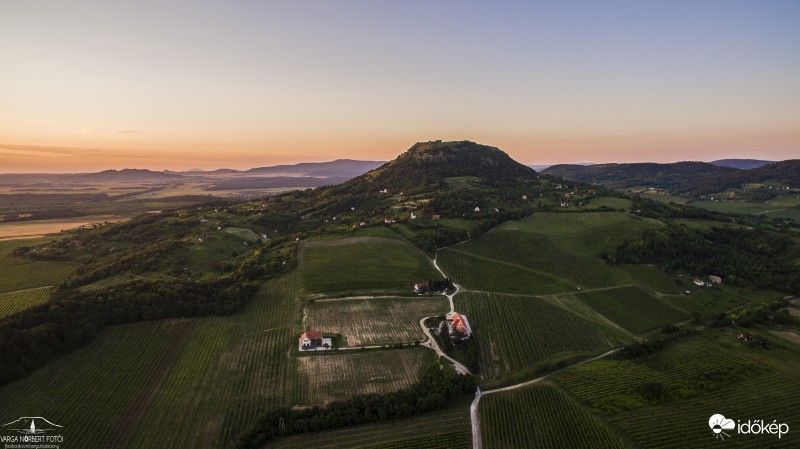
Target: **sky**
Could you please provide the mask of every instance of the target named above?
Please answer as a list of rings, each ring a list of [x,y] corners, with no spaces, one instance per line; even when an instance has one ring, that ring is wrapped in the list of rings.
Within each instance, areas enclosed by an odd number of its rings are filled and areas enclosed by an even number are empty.
[[[420,140],[470,140],[500,148],[522,163],[531,164],[706,160],[734,157],[780,160],[800,157],[800,0],[628,1],[432,1],[428,0],[226,1],[2,0],[0,12],[0,172],[76,172],[113,168],[188,169],[239,168],[344,158],[388,161]]]

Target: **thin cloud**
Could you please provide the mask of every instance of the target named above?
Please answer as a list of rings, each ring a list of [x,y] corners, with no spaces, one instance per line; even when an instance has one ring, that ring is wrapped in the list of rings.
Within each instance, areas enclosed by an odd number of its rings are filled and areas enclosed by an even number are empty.
[[[115,132],[118,133],[125,134],[134,133],[140,133],[140,131],[136,130],[119,130]]]

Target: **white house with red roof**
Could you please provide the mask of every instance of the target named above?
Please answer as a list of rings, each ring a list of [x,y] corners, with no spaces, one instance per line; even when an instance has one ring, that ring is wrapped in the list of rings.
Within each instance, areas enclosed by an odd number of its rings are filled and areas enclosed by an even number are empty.
[[[301,351],[307,351],[328,350],[333,349],[332,340],[333,339],[324,337],[322,331],[308,331],[301,334],[298,343],[298,349]]]
[[[466,315],[463,315],[456,312],[449,312],[446,316],[451,335],[457,331],[463,334],[467,337],[471,336],[471,328],[468,321]]]

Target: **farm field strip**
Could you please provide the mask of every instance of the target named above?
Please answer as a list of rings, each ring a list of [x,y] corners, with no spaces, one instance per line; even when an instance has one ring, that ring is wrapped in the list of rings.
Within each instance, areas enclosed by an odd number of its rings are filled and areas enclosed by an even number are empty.
[[[311,447],[318,449],[349,449],[354,447],[377,446],[399,440],[425,436],[453,433],[470,433],[469,401],[462,401],[457,403],[449,405],[443,409],[404,419],[394,420],[346,428],[329,430],[280,438],[268,444],[264,449],[304,449]],[[471,446],[469,439],[465,449]]]
[[[438,277],[438,275],[430,260],[422,251],[401,239],[364,236],[338,239],[326,239],[307,241],[302,244],[299,253],[299,280],[305,293],[391,289],[411,289],[414,283]]]
[[[327,301],[316,301],[305,306],[303,328],[309,330],[321,330],[325,332],[340,333],[346,337],[348,346],[368,345],[386,343],[422,341],[426,338],[418,323],[421,318],[445,313],[449,307],[447,299],[441,296],[426,297],[359,299]]]
[[[78,265],[77,264],[61,262],[33,262],[3,267],[0,272],[0,292],[6,292],[48,286],[54,286],[74,272]]]
[[[555,377],[557,382],[578,398],[597,410],[607,413],[617,413],[622,403],[626,409],[641,404],[632,400],[638,387],[647,383],[661,383],[671,390],[693,395],[703,393],[702,386],[706,381],[704,376],[715,373],[719,376],[726,376],[730,382],[735,380],[734,376],[754,377],[760,372],[756,364],[726,350],[716,343],[697,337],[686,341],[679,342],[652,355],[632,360],[602,360],[589,364],[569,368]]]
[[[22,290],[0,293],[0,318],[7,316],[37,305],[42,304],[48,301],[52,292],[53,288],[48,286]]]
[[[494,378],[514,369],[530,366],[560,354],[595,352],[615,346],[622,334],[610,328],[602,330],[596,323],[570,312],[543,299],[534,297],[528,298],[498,294],[483,294],[464,292],[455,297],[456,308],[467,315],[479,346],[481,370],[483,378]]]
[[[487,449],[500,448],[552,448],[575,447],[621,448],[625,447],[621,440],[603,425],[601,421],[575,403],[567,395],[551,384],[544,382],[514,390],[490,395],[481,399],[480,418],[483,447]]]
[[[569,292],[574,291],[575,287],[551,276],[520,265],[485,258],[453,248],[448,248],[438,252],[437,261],[442,268],[453,280],[467,289],[508,293],[515,293],[537,295]]]
[[[297,383],[299,387],[296,391],[295,403],[305,405],[322,405],[335,400],[364,394],[396,391],[409,386],[417,381],[421,369],[436,360],[436,355],[425,347],[371,351],[350,351],[328,354],[302,356],[297,358],[298,372],[299,378]]]
[[[636,286],[577,293],[573,295],[597,312],[633,334],[639,334],[666,324],[671,324],[688,319],[689,316],[666,303],[652,296]]]
[[[170,369],[176,353],[180,351],[193,327],[192,320],[168,320],[119,326],[103,331],[96,342],[52,363],[23,379],[0,388],[5,405],[3,413],[19,417],[31,409],[68,429],[71,443],[78,447],[103,447],[110,444],[124,446],[127,435],[130,417],[149,405],[153,390],[158,388],[165,371]]]
[[[795,422],[800,402],[800,389],[796,388],[795,378],[776,373],[769,374],[741,382],[706,396],[635,409],[609,418],[610,422],[617,426],[643,447],[655,448],[696,447],[719,447],[720,443],[707,425],[708,417],[715,413],[723,413],[726,417],[745,421],[749,419],[762,419],[766,422]],[[779,440],[774,435],[740,435],[731,433],[731,438],[725,438],[725,447],[739,448],[796,447],[800,444],[800,432],[789,432]]]

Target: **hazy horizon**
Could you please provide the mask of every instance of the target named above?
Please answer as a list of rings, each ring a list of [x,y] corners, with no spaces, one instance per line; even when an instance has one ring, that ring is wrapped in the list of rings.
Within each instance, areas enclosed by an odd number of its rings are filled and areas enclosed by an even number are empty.
[[[200,2],[12,1],[0,5],[0,52],[8,62],[0,77],[0,172],[84,172],[126,168],[177,170],[251,167],[338,159],[391,160],[418,140],[469,140],[497,147],[527,165],[588,162],[665,162],[735,158],[782,160],[800,156],[800,2],[784,1],[573,2],[378,2],[245,2],[214,4]]]

